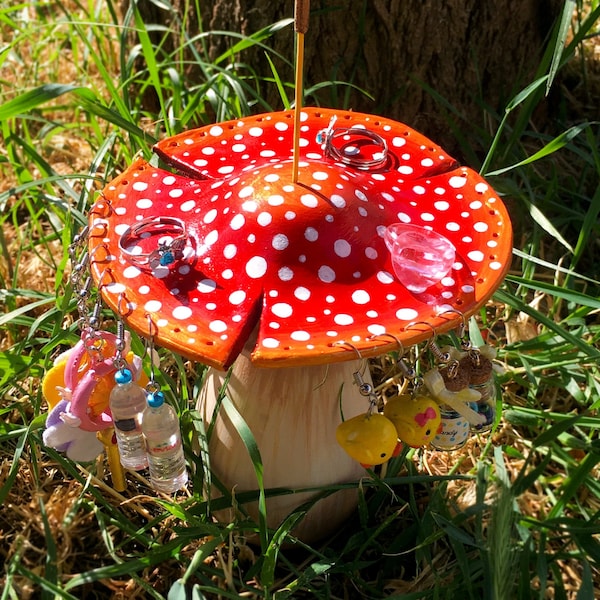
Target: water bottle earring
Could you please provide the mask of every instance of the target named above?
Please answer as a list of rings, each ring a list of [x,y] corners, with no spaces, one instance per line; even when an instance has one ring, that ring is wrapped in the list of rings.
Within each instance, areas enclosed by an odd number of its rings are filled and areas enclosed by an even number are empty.
[[[366,467],[382,464],[392,457],[397,446],[397,432],[393,423],[377,410],[378,404],[378,398],[372,385],[364,380],[364,374],[367,368],[367,363],[357,348],[352,343],[341,341],[334,344],[348,346],[355,352],[361,363],[359,368],[353,374],[354,383],[358,386],[360,394],[368,398],[368,408],[366,412],[344,421],[336,428],[336,440],[346,453],[362,465]]]

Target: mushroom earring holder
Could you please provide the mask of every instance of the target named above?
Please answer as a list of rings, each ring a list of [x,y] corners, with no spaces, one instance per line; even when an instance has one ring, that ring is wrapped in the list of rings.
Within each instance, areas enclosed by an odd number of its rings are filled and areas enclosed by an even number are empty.
[[[295,489],[356,480],[362,469],[335,444],[340,390],[346,419],[364,412],[364,397],[350,383],[357,366],[356,355],[342,344],[349,341],[364,359],[426,340],[428,332],[406,327],[413,321],[426,321],[440,333],[451,329],[486,303],[503,279],[511,261],[512,231],[506,208],[488,183],[477,172],[459,165],[436,144],[404,124],[373,115],[308,107],[301,111],[297,182],[292,182],[294,111],[274,112],[200,128],[161,141],[153,148],[162,166],[139,159],[107,186],[89,212],[90,267],[104,301],[133,329],[144,335],[149,314],[156,325],[155,343],[212,368],[202,398],[202,411],[208,420],[226,370],[233,366],[226,394],[254,432],[263,460],[265,486]],[[225,485],[241,490],[257,488],[252,465],[239,457],[247,452],[227,415],[219,414],[210,444],[212,467]],[[307,531],[337,521],[327,511],[342,519],[353,509],[355,498],[343,507],[337,494]],[[268,513],[274,524],[306,497],[285,495],[271,500]],[[398,250],[391,226],[410,225],[417,231],[407,247]],[[451,252],[449,264],[442,268],[428,241],[433,234],[443,242],[441,254]],[[397,265],[427,278],[415,286],[402,281]]]

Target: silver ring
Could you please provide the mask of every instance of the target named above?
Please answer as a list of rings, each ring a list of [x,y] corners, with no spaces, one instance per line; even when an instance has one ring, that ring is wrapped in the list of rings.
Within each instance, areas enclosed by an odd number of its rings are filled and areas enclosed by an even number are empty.
[[[376,133],[364,127],[334,128],[337,118],[334,114],[327,128],[317,134],[317,143],[321,144],[326,156],[330,157],[335,160],[358,169],[373,169],[381,167],[388,161],[388,148],[386,140]],[[372,153],[370,157],[362,155],[362,146],[376,146],[378,150]]]
[[[170,217],[156,217],[142,220],[128,227],[121,236],[118,243],[119,248],[125,259],[135,266],[142,266],[154,269],[158,267],[168,267],[183,258],[183,253],[188,237],[185,224],[181,219]]]

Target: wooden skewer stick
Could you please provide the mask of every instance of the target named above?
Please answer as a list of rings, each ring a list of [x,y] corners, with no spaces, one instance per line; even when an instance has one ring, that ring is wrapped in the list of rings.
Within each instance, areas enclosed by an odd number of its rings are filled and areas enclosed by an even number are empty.
[[[294,27],[296,34],[295,88],[295,94],[293,148],[292,181],[295,184],[298,180],[299,149],[300,129],[300,120],[302,107],[303,93],[303,75],[304,53],[304,35],[308,29],[310,0],[295,0]]]

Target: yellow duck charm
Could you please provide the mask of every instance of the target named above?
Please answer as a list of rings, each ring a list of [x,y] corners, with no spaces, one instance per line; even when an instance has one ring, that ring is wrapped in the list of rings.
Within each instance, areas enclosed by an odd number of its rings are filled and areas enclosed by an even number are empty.
[[[394,425],[401,441],[414,448],[428,445],[441,428],[441,416],[438,404],[432,398],[422,395],[413,398],[409,393],[394,397],[387,401],[383,413]]]

